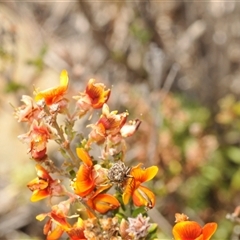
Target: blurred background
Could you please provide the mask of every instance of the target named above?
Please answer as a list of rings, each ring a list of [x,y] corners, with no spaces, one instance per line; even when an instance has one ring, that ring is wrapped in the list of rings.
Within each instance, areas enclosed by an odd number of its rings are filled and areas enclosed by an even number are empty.
[[[5,1],[0,3],[0,126],[0,239],[44,239],[42,232],[43,223],[34,220],[37,214],[48,211],[44,203],[30,203],[31,192],[26,188],[26,184],[35,177],[34,161],[30,161],[26,152],[27,148],[16,137],[25,132],[24,126],[17,123],[13,116],[13,106],[20,106],[21,95],[31,95],[34,86],[44,89],[58,85],[60,71],[67,68],[70,78],[70,94],[83,90],[89,78],[94,78],[113,88],[109,103],[111,109],[130,112],[130,119],[139,118],[142,122],[137,134],[127,140],[128,146],[127,160],[142,162],[147,166],[153,164],[159,166],[159,173],[150,186],[157,195],[156,207],[148,213],[159,226],[159,239],[172,239],[171,229],[174,224],[175,212],[186,213],[191,219],[203,224],[210,221],[218,222],[218,229],[213,239],[239,239],[240,225],[227,219],[226,215],[233,212],[240,203],[240,70],[240,3],[236,1],[150,1],[97,1],[78,1],[45,2]]]

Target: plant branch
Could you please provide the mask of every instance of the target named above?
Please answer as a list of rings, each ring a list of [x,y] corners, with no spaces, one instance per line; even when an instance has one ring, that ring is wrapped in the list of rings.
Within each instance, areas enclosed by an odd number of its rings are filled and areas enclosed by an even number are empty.
[[[78,165],[78,161],[71,149],[68,141],[65,137],[63,131],[59,126],[56,120],[56,116],[52,116],[52,115],[49,110],[47,106],[45,104],[44,109],[48,116],[51,116],[51,124],[57,131],[57,133],[61,140],[61,148],[63,148],[68,154],[70,158],[74,163],[76,167]]]

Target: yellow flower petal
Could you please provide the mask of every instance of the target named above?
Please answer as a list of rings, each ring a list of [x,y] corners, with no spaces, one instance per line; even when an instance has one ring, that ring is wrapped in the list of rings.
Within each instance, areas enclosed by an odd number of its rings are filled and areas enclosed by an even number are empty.
[[[93,165],[92,160],[87,151],[82,148],[77,148],[76,151],[77,154],[80,159],[89,167],[91,167]]]
[[[46,189],[49,185],[48,181],[38,178],[36,178],[34,179],[27,184],[27,186],[31,191],[40,190]]]
[[[44,220],[48,215],[49,214],[42,213],[44,214],[40,214],[36,216],[36,219],[40,221]]]
[[[152,166],[146,169],[144,169],[140,168],[141,165],[138,165],[140,167],[135,168],[132,169],[131,174],[134,178],[135,180],[140,182],[141,183],[146,182],[152,179],[153,178],[154,178],[158,171],[158,167],[156,166]]]
[[[67,71],[65,70],[63,70],[60,75],[60,86],[52,88],[51,88],[38,92],[35,97],[35,101],[40,101],[38,100],[44,99],[47,105],[50,105],[59,101],[63,96],[67,90],[68,86],[68,78]]]
[[[132,197],[135,206],[145,206],[149,208],[153,208],[155,204],[155,196],[153,192],[147,188],[143,186],[140,185],[134,192]]]
[[[126,206],[127,205],[135,189],[135,183],[134,178],[129,178],[127,181],[126,186],[124,192],[122,196],[123,202]]]
[[[66,70],[62,70],[61,74],[60,75],[60,86],[65,86],[63,87],[67,88],[69,79],[68,76],[68,72]]]
[[[144,175],[142,179],[143,182],[145,182],[149,181],[154,178],[158,171],[158,167],[156,166],[152,166],[150,167],[145,170],[145,171]]]
[[[33,202],[35,202],[43,199],[49,196],[49,192],[48,189],[44,189],[42,190],[37,190],[33,191],[33,193],[30,200]]]
[[[61,227],[62,226],[56,226],[56,228],[47,236],[46,240],[57,240],[61,237],[64,232]]]

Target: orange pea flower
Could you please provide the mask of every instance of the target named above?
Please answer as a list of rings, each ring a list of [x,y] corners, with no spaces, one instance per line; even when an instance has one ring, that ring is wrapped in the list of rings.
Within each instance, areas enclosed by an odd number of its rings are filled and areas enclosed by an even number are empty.
[[[60,239],[60,238],[65,231],[69,236],[70,236],[71,240],[82,240],[86,239],[84,235],[84,226],[82,218],[78,218],[78,220],[73,226],[69,223],[68,223],[66,219],[69,208],[67,202],[63,202],[58,205],[54,205],[51,212],[45,214],[41,214],[36,217],[39,221],[41,221],[46,218],[44,217],[49,217],[49,219],[45,225],[44,228],[44,234],[47,235],[46,239],[49,240],[55,240]]]
[[[78,195],[82,197],[84,197],[91,193],[94,190],[95,186],[95,182],[93,170],[94,170],[92,160],[88,153],[82,148],[77,148],[76,151],[78,156],[83,162],[78,171],[76,176],[76,180],[73,183],[74,192]]]
[[[85,231],[84,225],[84,221],[79,217],[77,222],[75,223],[71,229],[67,231],[67,233],[70,237],[71,240],[83,240],[87,239],[84,235],[84,229]]]
[[[121,206],[120,205],[119,201],[113,196],[109,194],[103,193],[101,193],[110,187],[108,184],[107,186],[101,187],[88,199],[87,204],[92,210],[95,210],[102,214],[104,214],[110,210],[112,210],[116,209]],[[88,213],[89,217],[95,217],[90,210]]]
[[[52,88],[47,89],[39,92],[36,92],[35,100],[38,101],[42,99],[44,99],[47,105],[51,105],[58,102],[63,99],[63,96],[67,90],[68,86],[68,74],[66,70],[63,70],[60,75],[60,86]]]
[[[100,144],[104,141],[107,136],[111,136],[112,137],[117,135],[121,138],[120,130],[124,125],[125,124],[127,119],[128,113],[126,112],[117,115],[117,111],[111,111],[111,113],[107,104],[104,104],[102,110],[102,114],[100,118],[96,124],[88,125],[93,128],[89,135],[90,141],[94,141]]]
[[[87,85],[86,89],[83,93],[79,93],[79,95],[77,96],[72,97],[77,100],[77,106],[80,110],[80,115],[84,115],[86,112],[92,108],[94,109],[98,109],[102,107],[104,103],[106,103],[110,95],[111,91],[110,89],[105,90],[106,86],[104,84],[100,83],[95,83],[95,79],[90,79]]]
[[[130,198],[132,195],[133,203],[137,206],[145,206],[149,208],[152,208],[155,204],[155,196],[153,192],[146,187],[141,185],[141,184],[150,180],[156,175],[158,171],[158,167],[156,166],[152,166],[146,169],[142,169],[141,166],[143,164],[138,164],[138,165],[132,168],[129,174],[130,176],[127,181],[125,189],[123,195],[123,201],[125,205],[128,204]]]
[[[217,228],[217,224],[215,222],[209,223],[208,223],[202,227],[196,222],[195,221],[181,220],[180,221],[176,223],[172,230],[173,234],[175,240],[210,240],[210,239],[215,232]]]
[[[111,91],[110,89],[105,90],[105,85],[101,83],[95,83],[95,79],[90,79],[86,88],[86,94],[90,97],[91,101],[91,106],[95,109],[97,109],[102,107],[104,103],[106,103],[110,95]]]
[[[41,214],[36,217],[39,221],[42,221],[46,216],[50,217],[50,218],[44,226],[44,227],[43,231],[46,236],[47,234],[46,240],[56,240],[60,238],[64,232],[70,230],[71,226],[66,220],[66,217],[63,211],[56,206],[53,206],[52,211],[49,213],[45,214]],[[55,226],[52,225],[55,224]]]
[[[37,175],[38,177],[34,179],[27,184],[27,186],[33,193],[31,197],[31,201],[33,202],[38,201],[45,198],[49,196],[60,196],[64,194],[64,190],[62,186],[61,184],[60,186],[59,180],[53,180],[45,168],[44,168],[39,164],[37,164],[36,167]]]
[[[103,168],[99,164],[93,165],[92,159],[91,158],[86,150],[82,148],[77,148],[76,151],[78,156],[83,162],[78,171],[76,177],[76,179],[72,184],[74,191],[76,194],[82,197],[85,197],[91,193],[97,187],[103,184],[108,181],[107,174],[107,169]]]
[[[19,107],[14,109],[14,115],[18,122],[27,122],[31,123],[34,119],[39,119],[39,115],[41,111],[41,110],[36,104],[33,100],[32,97],[25,95],[23,95],[21,100],[23,103],[24,104]]]
[[[31,125],[30,130],[28,133],[18,136],[19,139],[24,142],[28,144],[29,144],[29,153],[30,151],[32,157],[36,160],[42,160],[46,155],[47,147],[47,143],[48,141],[51,137],[51,132],[49,128],[44,124],[42,123],[43,122],[39,123],[35,120],[34,119]]]

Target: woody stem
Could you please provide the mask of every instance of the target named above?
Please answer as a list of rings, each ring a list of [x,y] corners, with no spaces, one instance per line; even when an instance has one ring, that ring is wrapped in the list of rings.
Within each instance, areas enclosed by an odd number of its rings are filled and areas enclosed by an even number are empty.
[[[68,154],[73,161],[76,166],[78,162],[74,154],[71,149],[69,144],[64,144],[65,143],[68,141],[66,140],[62,130],[59,126],[55,119],[54,120],[52,124],[56,129],[58,133],[59,137],[60,137],[63,144],[61,146],[61,147],[65,149]]]
[[[52,126],[56,129],[59,137],[60,137],[61,141],[61,148],[63,148],[68,154],[70,158],[74,163],[76,167],[78,165],[78,161],[75,156],[70,147],[70,145],[65,137],[63,132],[61,128],[59,126],[56,120],[56,116],[52,116],[52,115],[49,110],[47,106],[45,105],[44,109],[47,114],[52,117],[52,123],[51,121]]]

